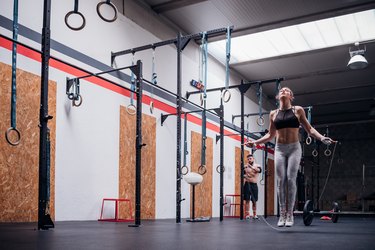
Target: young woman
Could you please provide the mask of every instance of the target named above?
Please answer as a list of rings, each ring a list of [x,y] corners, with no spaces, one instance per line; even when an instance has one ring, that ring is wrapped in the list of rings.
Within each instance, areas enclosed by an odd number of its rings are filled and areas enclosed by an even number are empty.
[[[276,136],[275,155],[275,161],[277,181],[277,188],[281,215],[277,224],[280,227],[284,226],[291,227],[294,223],[293,212],[296,194],[296,178],[302,153],[301,146],[299,142],[299,128],[301,124],[310,135],[326,144],[336,143],[330,138],[322,135],[309,124],[304,109],[299,106],[292,106],[293,96],[291,89],[285,87],[281,89],[276,97],[279,101],[280,105],[279,109],[271,111],[270,116],[270,121],[269,132],[260,139],[253,141],[250,140],[245,143],[246,146],[250,147],[271,141]]]

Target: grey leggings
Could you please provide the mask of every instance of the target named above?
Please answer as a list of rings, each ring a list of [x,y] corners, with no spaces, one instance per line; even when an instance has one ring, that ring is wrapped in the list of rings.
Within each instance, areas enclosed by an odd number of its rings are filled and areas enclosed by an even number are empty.
[[[296,185],[296,179],[302,153],[301,146],[299,142],[288,144],[276,144],[275,149],[275,159],[277,182],[277,193],[278,193],[280,209],[281,213],[289,212],[288,213],[292,214],[294,206],[297,188]],[[288,204],[288,211],[286,211],[286,204]]]

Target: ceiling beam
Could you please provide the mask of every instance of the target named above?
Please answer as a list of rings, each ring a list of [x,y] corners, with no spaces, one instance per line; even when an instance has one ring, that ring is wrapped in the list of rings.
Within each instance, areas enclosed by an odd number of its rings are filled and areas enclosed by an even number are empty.
[[[358,99],[353,99],[337,101],[333,102],[325,102],[310,104],[309,105],[314,107],[319,106],[335,105],[339,104],[354,103],[359,102],[374,101],[375,99],[373,98],[356,98]]]
[[[170,1],[154,5],[151,6],[151,7],[156,13],[161,14],[161,13],[177,9],[185,7],[191,5],[207,1],[208,0],[178,0],[176,1]]]
[[[359,121],[357,120],[349,121],[337,122],[321,124],[314,126],[316,128],[320,128],[328,126],[333,126],[348,125],[361,124],[365,123],[366,124],[371,123],[375,123],[375,119],[371,119],[369,120],[363,120]]]
[[[353,111],[339,112],[335,112],[320,114],[313,114],[312,118],[314,119],[316,117],[334,116],[343,115],[348,115],[359,114],[363,115],[365,114],[369,114],[369,113],[368,109],[367,111]]]
[[[313,124],[314,128],[320,128],[330,126],[349,125],[359,124],[366,123],[370,123],[375,122],[375,119],[345,119],[339,120],[341,119],[335,119],[335,121],[329,120],[324,121],[326,120],[317,121],[316,124],[314,121]]]
[[[294,96],[301,96],[315,94],[325,93],[330,92],[334,92],[338,91],[345,90],[355,89],[372,87],[375,88],[375,81],[374,83],[359,85],[355,85],[343,87],[333,88],[317,90],[318,91],[303,92],[299,93],[295,93]],[[273,98],[273,96],[270,97]]]
[[[232,33],[232,37],[234,37],[246,35],[264,31],[279,28],[303,23],[338,16],[358,12],[367,10],[375,8],[375,1],[368,1],[368,2],[346,6],[339,8],[335,8],[326,10],[319,12],[309,14],[285,19],[253,26],[246,27],[235,29]],[[210,41],[215,41],[225,39],[225,36],[221,35],[219,36],[210,38]]]
[[[341,67],[343,68],[337,68],[333,69],[316,71],[312,72],[309,72],[301,74],[292,75],[282,76],[284,77],[284,81],[298,80],[311,77],[318,76],[329,75],[333,74],[346,73],[350,72],[351,70],[346,67]],[[375,63],[369,63],[366,69],[364,70],[369,70],[369,69],[374,67]]]

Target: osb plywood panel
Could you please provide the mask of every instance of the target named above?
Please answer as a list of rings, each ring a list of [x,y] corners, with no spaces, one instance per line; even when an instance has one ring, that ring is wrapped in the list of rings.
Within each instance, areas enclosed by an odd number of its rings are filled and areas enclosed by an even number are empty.
[[[213,139],[207,136],[206,143],[206,164],[207,172],[203,176],[203,182],[195,186],[195,217],[212,217],[212,180],[213,158]],[[201,134],[196,132],[192,131],[191,136],[191,171],[198,172],[198,169],[201,164]],[[191,199],[192,197],[192,187],[191,190]],[[192,212],[192,206],[191,209]]]
[[[132,212],[131,216],[127,204],[120,205],[119,214],[120,218],[134,218],[135,204],[135,163],[136,155],[135,146],[136,124],[136,116],[127,114],[126,107],[120,106],[120,146],[119,179],[119,198],[125,198],[130,199],[132,206]],[[142,148],[141,177],[141,219],[154,219],[155,215],[156,165],[155,167],[156,157],[156,119],[151,116],[143,114],[142,119],[142,142],[148,145]]]
[[[235,187],[234,189],[236,194],[240,195],[241,193],[241,149],[242,148],[236,147],[235,148]],[[244,150],[244,164],[248,163],[247,162],[247,158],[246,156],[251,152],[247,150]],[[235,216],[240,216],[240,207],[238,206],[236,206]],[[240,204],[240,197],[236,197],[235,202],[236,204]]]
[[[0,222],[37,222],[38,208],[39,161],[39,129],[40,89],[41,77],[19,69],[17,71],[17,82],[16,125],[21,134],[21,139],[20,144],[16,146],[12,146],[7,143],[5,139],[5,132],[10,126],[11,84],[11,66],[6,64],[0,63],[0,157]],[[56,94],[56,82],[49,81],[49,114],[55,117],[48,123],[51,133],[51,161],[50,180],[51,184],[50,189],[50,209],[51,217],[54,218],[55,182],[55,162]]]
[[[270,159],[268,159],[267,162],[267,186],[267,191],[266,189],[267,195],[267,215],[274,215],[274,208],[275,196],[274,192],[275,186],[275,180],[274,182],[275,177],[275,173],[274,160]]]

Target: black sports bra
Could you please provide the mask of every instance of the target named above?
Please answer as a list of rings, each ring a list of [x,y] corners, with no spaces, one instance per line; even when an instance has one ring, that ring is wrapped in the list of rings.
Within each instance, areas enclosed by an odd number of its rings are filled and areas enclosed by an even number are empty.
[[[293,106],[292,108],[285,110],[278,110],[276,116],[274,120],[274,124],[277,130],[284,128],[299,128],[300,124],[300,123],[298,119],[295,114],[295,109]]]

